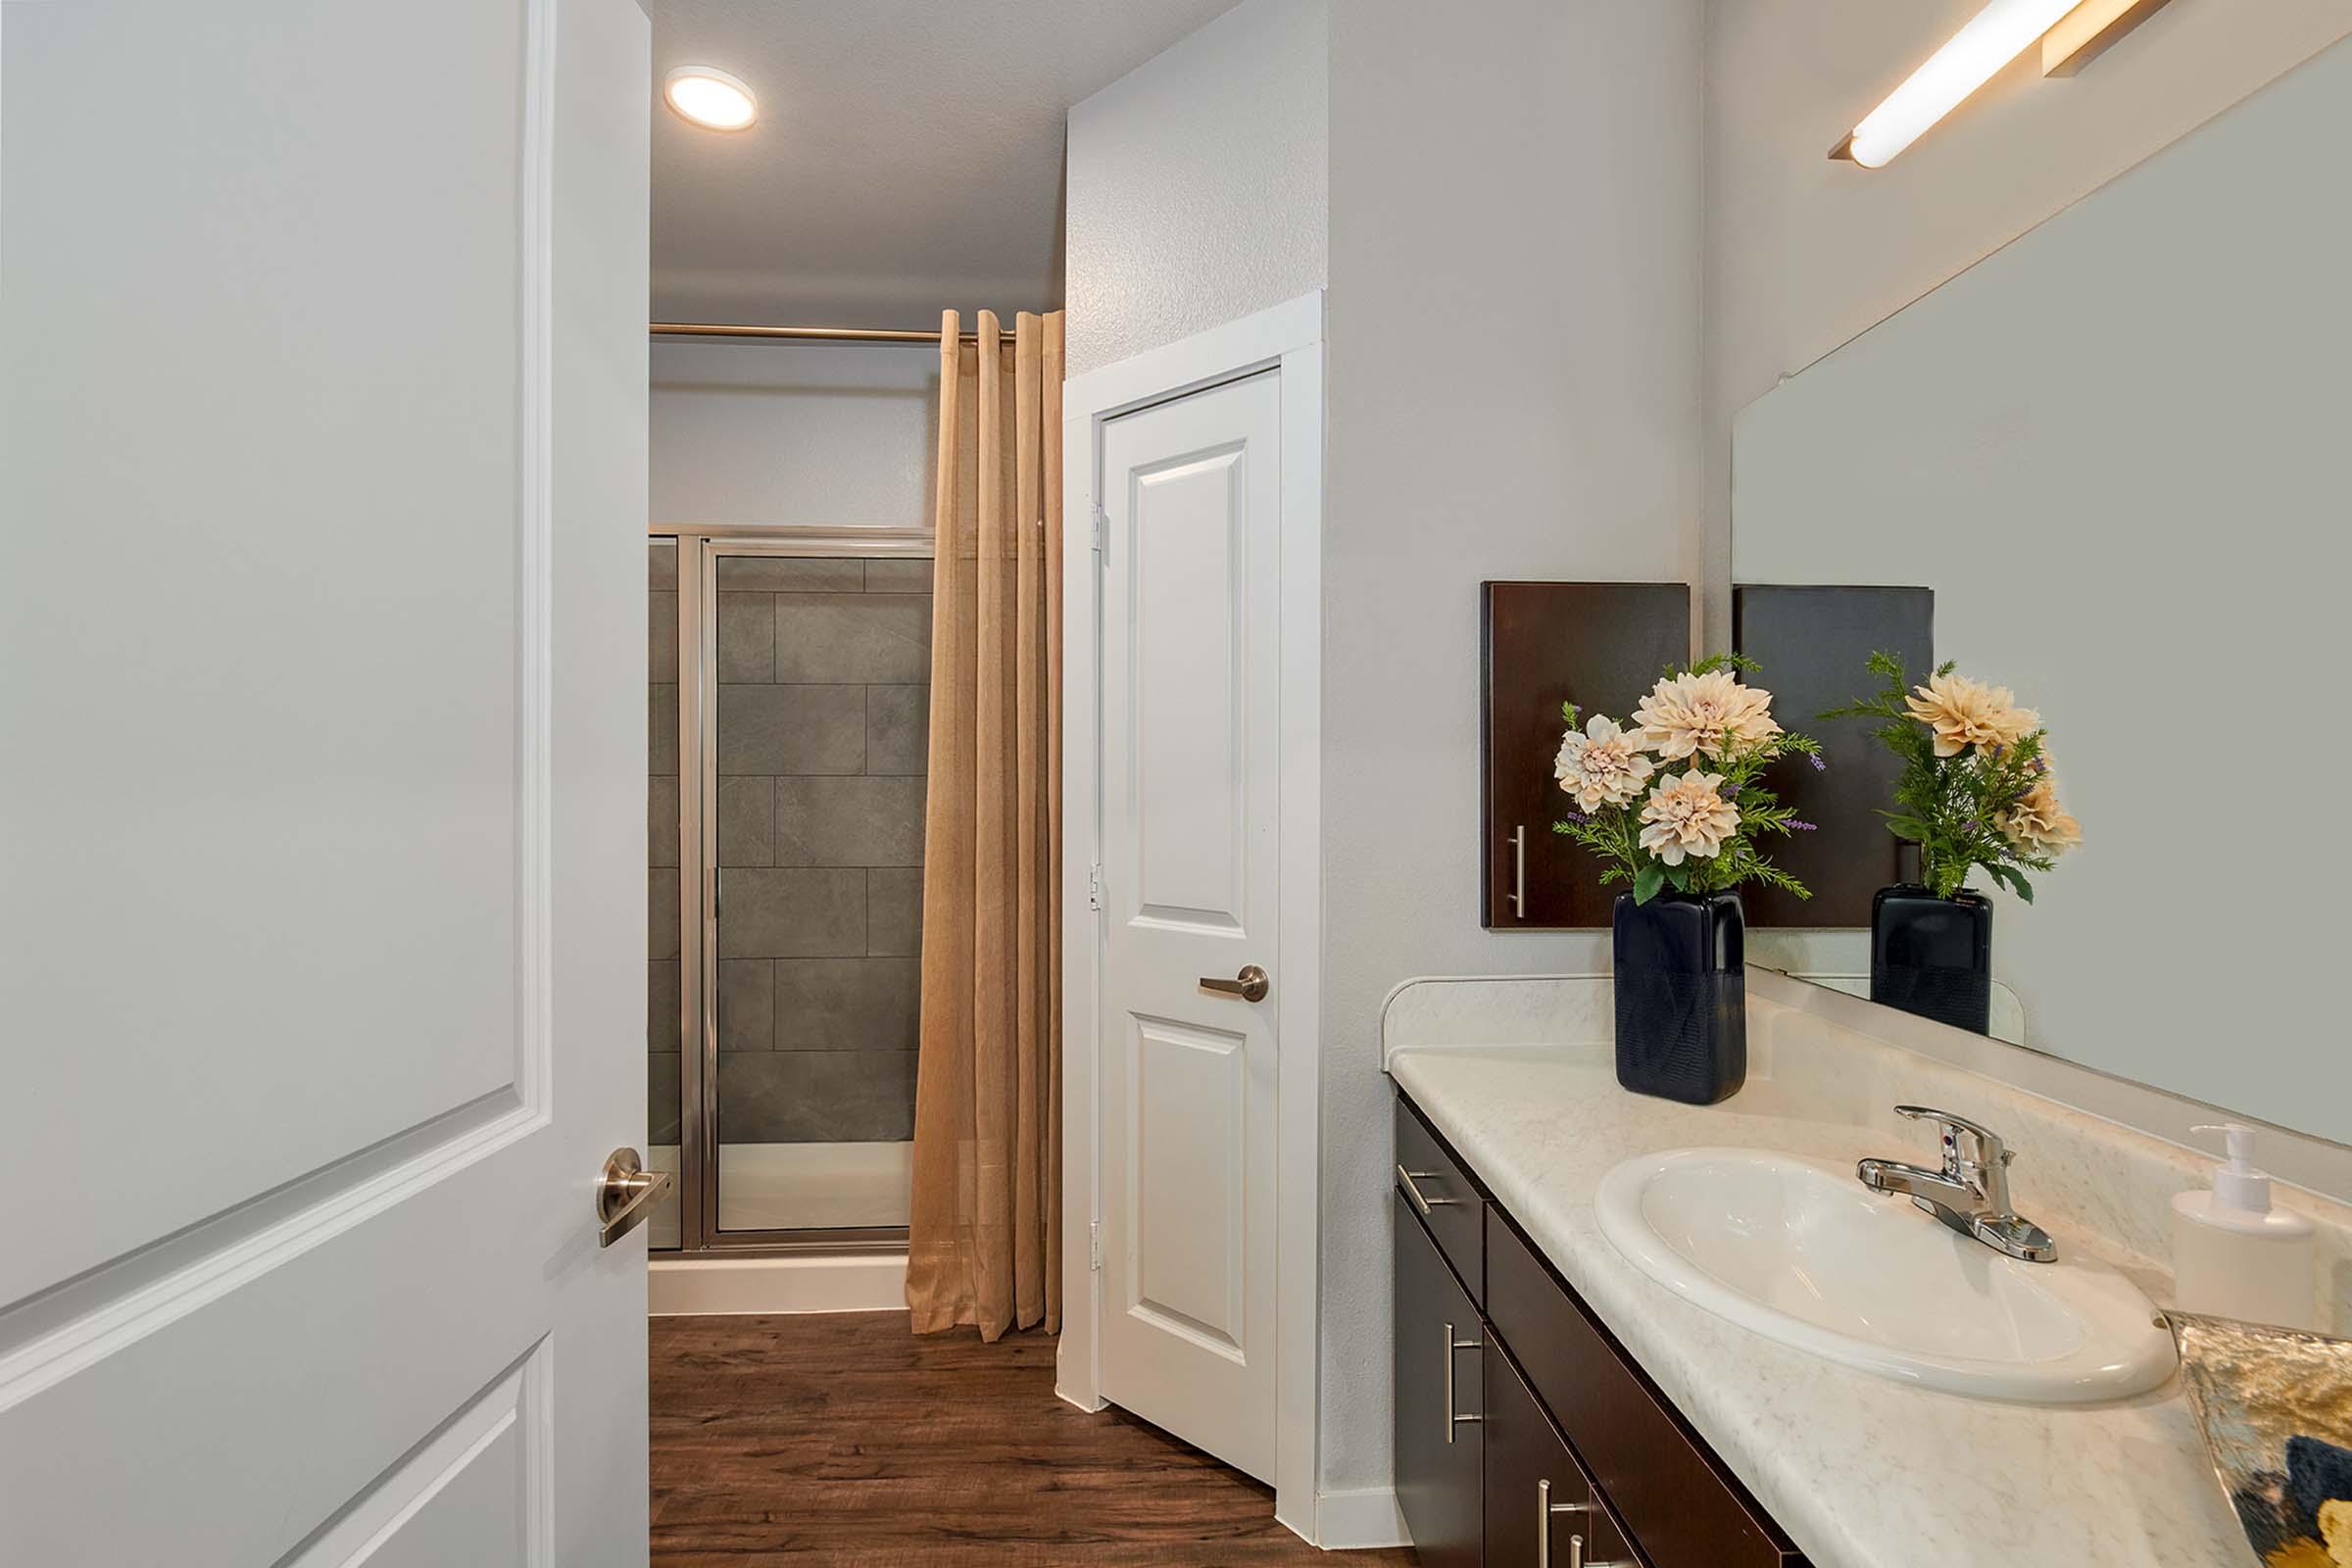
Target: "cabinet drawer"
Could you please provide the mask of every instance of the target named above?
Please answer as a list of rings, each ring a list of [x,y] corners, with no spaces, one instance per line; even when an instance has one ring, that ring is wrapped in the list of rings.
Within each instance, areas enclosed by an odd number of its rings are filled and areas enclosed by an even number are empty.
[[[1395,1492],[1422,1568],[1480,1568],[1482,1465],[1485,1430],[1480,1414],[1482,1326],[1478,1313],[1400,1191],[1392,1200],[1395,1236],[1393,1378]]]
[[[1488,1317],[1642,1553],[1657,1568],[1779,1568],[1801,1560],[1792,1546],[1671,1408],[1626,1361],[1586,1308],[1556,1278],[1496,1210],[1487,1220]]]
[[[1400,1094],[1395,1107],[1396,1187],[1421,1219],[1475,1302],[1484,1300],[1483,1233],[1485,1201],[1482,1192],[1415,1109]]]
[[[1485,1562],[1498,1568],[1639,1568],[1600,1496],[1490,1330],[1483,1354],[1487,1456],[1484,1485]]]

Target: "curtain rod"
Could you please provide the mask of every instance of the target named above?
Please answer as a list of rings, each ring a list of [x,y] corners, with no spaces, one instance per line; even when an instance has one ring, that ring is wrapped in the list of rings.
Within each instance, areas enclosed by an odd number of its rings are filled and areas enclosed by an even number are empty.
[[[939,330],[791,326],[656,321],[649,324],[651,336],[769,338],[776,339],[893,343],[939,343]],[[961,341],[978,342],[977,332],[962,332]],[[1000,335],[1009,337],[1009,330]]]

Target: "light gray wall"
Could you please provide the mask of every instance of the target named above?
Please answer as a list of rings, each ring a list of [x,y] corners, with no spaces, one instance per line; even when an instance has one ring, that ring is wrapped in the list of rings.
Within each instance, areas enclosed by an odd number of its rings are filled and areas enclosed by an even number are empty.
[[[2341,0],[2263,0],[2258,6],[2184,1],[2166,7],[2076,77],[2044,80],[2032,50],[1884,170],[1827,161],[1824,149],[1979,8],[1983,0],[1889,5],[1881,0],[1714,0],[1707,6],[1707,509],[1704,554],[1716,636],[1728,632],[1730,436],[1733,414],[1794,372],[2351,30],[2352,9]]]
[[[652,345],[650,513],[656,522],[928,527],[932,516],[939,351],[935,345],[662,340]]]
[[[1491,935],[1478,924],[1477,584],[1490,577],[1682,580],[1700,502],[1700,17],[1698,0],[1488,0],[1475,7],[1434,7],[1408,0],[1349,0],[1331,15],[1331,257],[1325,525],[1323,1476],[1326,1491],[1389,1484],[1388,1092],[1378,1069],[1378,1005],[1396,981],[1418,974],[1605,968],[1607,933]]]
[[[2339,0],[2171,6],[2090,72],[2064,84],[2005,76],[1886,172],[1829,165],[1822,150],[1982,0],[1896,7],[1859,0],[1619,5],[1505,0],[1444,9],[1397,0],[1253,0],[1071,113],[1068,296],[1074,374],[1329,282],[1326,494],[1323,1490],[1388,1485],[1387,1096],[1377,1070],[1377,1006],[1393,983],[1415,974],[1605,968],[1606,933],[1495,936],[1477,926],[1476,584],[1485,577],[1727,579],[1730,415],[1772,384],[2339,35],[2352,22]],[[1328,72],[1327,131],[1309,105],[1319,65]]]
[[[1076,375],[1312,291],[1325,282],[1327,267],[1327,6],[1323,0],[1248,0],[1069,111],[1065,272],[1068,374]]]

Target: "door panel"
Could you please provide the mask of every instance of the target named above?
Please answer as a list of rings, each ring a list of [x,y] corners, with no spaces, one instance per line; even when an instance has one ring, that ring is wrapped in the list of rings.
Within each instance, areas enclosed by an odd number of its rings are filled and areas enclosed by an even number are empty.
[[[646,731],[635,706],[643,616],[647,24],[625,0],[437,0],[301,8],[243,0],[199,8],[97,0],[9,9],[0,61],[0,1098],[21,1106],[14,1155],[50,1179],[0,1258],[0,1556],[27,1562],[236,1566],[291,1560],[638,1563],[645,1560],[642,1244],[599,1251],[591,1194],[608,1152],[643,1139]]]
[[[1457,1416],[1478,1416],[1480,1316],[1400,1192],[1392,1195],[1394,1233],[1393,1432],[1396,1497],[1422,1568],[1476,1568],[1482,1560],[1482,1461],[1485,1430],[1482,1420],[1458,1421]]]
[[[1136,1312],[1232,1356],[1241,1356],[1246,1333],[1247,1221],[1242,1211],[1247,1172],[1248,1039],[1241,1033],[1201,1029],[1159,1019],[1138,1019],[1130,1143],[1139,1170],[1130,1224],[1137,1246]]]
[[[1200,984],[1257,964],[1282,984],[1277,942],[1279,839],[1278,710],[1279,375],[1271,371],[1110,420],[1102,447],[1106,533],[1102,639],[1104,932],[1102,1107],[1104,1250],[1103,1396],[1252,1474],[1271,1479],[1275,1445],[1275,1035],[1272,1003],[1214,993]]]
[[[362,1559],[371,1568],[444,1568],[459,1561],[522,1562],[538,1547],[530,1476],[539,1435],[531,1419],[531,1401],[544,1394],[548,1368],[544,1342],[522,1365],[509,1372],[361,1497],[349,1512],[292,1560],[291,1568],[333,1568]]]
[[[1235,534],[1249,522],[1246,500],[1236,489],[1248,477],[1242,448],[1231,446],[1134,473],[1130,501],[1140,524],[1133,529],[1133,725],[1137,900],[1142,917],[1230,933],[1242,929],[1246,870],[1247,695],[1238,685],[1244,671],[1242,603],[1234,590],[1246,541]]]
[[[259,5],[249,25],[133,27],[160,8],[124,5],[12,7],[4,36],[6,147],[9,544],[10,750],[35,736],[62,765],[14,771],[10,786],[11,854],[5,922],[11,1026],[53,1047],[12,1058],[12,1098],[36,1105],[106,1107],[107,1158],[84,1159],[88,1129],[70,1117],[32,1118],[18,1157],[86,1177],[28,1212],[0,1259],[0,1301],[11,1300],[487,1097],[514,1105],[521,1055],[513,953],[518,934],[515,628],[521,380],[524,32],[519,6],[441,2],[410,28],[392,4],[359,7],[287,47],[341,51],[318,84],[272,71]],[[450,360],[427,398],[403,374],[360,375],[410,339],[480,345]],[[368,97],[406,101],[417,73],[446,86],[432,114],[401,111],[402,138],[387,138]],[[89,115],[91,79],[139,112]],[[437,455],[414,466],[379,461],[400,449]]]

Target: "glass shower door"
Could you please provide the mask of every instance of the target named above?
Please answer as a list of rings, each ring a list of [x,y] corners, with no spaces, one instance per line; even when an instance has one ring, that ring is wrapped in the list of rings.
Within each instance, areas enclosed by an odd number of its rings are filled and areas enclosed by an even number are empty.
[[[902,1236],[907,1215],[915,1074],[931,608],[928,557],[782,554],[787,545],[720,542],[710,548],[710,723],[705,751],[708,848],[717,876],[710,930],[716,1133],[716,1230],[741,1239],[880,1241]]]

